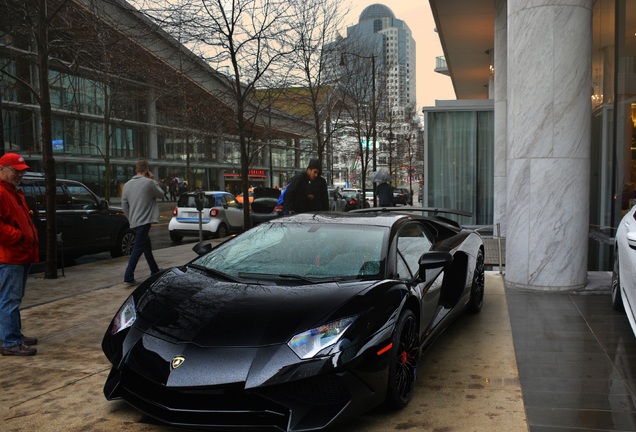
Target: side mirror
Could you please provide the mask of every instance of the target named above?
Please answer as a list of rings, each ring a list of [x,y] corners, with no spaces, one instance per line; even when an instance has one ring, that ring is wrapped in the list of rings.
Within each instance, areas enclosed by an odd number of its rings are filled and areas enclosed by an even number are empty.
[[[108,201],[104,200],[101,200],[99,204],[99,210],[107,210],[109,208],[109,204]]]
[[[443,252],[434,251],[425,253],[420,257],[419,264],[419,277],[421,281],[425,281],[426,270],[438,268],[445,267],[451,264],[453,260],[453,256],[447,252]]]
[[[195,245],[192,249],[196,254],[200,256],[204,255],[208,253],[212,250],[212,246],[210,243],[200,242],[196,244]]]
[[[631,249],[636,249],[636,233],[634,232],[629,232],[626,234],[627,242],[628,244]]]

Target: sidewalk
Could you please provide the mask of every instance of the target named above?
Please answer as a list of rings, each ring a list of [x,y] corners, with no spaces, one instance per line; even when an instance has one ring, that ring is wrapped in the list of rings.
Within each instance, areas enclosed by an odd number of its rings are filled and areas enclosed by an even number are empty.
[[[66,268],[65,277],[44,280],[42,273],[29,276],[22,314],[24,333],[39,337],[38,354],[32,357],[1,357],[0,394],[0,429],[8,431],[166,431],[180,430],[158,424],[121,401],[107,402],[101,391],[110,367],[101,350],[101,340],[111,318],[132,290],[122,282],[127,259],[123,257]],[[498,273],[488,272],[486,276],[486,296],[482,312],[477,315],[466,314],[450,327],[421,358],[415,396],[406,408],[398,412],[376,409],[336,429],[350,432],[382,432],[407,428],[420,431],[435,430],[480,431],[528,431],[516,362],[507,304],[502,278]],[[195,256],[192,243],[154,251],[157,262],[164,268],[185,263]],[[148,276],[147,265],[141,260],[135,277],[141,281]]]

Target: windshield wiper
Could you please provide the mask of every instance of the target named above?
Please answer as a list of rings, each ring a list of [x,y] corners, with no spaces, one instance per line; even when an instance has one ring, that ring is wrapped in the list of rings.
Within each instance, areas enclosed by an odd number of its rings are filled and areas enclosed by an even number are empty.
[[[294,274],[279,274],[278,277],[283,278],[288,278],[293,279],[300,280],[311,283],[315,283],[319,281],[319,279],[314,279]]]
[[[241,281],[224,273],[214,269],[195,264],[190,264],[190,267],[205,271],[206,272],[230,281],[232,282],[236,282],[240,283]]]
[[[249,278],[256,277],[268,279],[278,278],[281,279],[292,279],[301,280],[305,282],[312,283],[316,283],[320,280],[308,278],[300,275],[290,274],[279,274],[261,273],[245,272],[241,272],[237,274],[240,277],[244,277]]]

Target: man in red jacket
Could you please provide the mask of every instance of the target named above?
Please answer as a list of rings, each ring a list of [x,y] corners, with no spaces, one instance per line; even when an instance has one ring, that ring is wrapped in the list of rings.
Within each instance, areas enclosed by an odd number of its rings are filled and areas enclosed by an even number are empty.
[[[31,346],[37,344],[37,338],[24,336],[21,332],[21,322],[19,308],[25,292],[25,287],[31,264],[39,261],[38,236],[22,191],[17,188],[21,181],[24,173],[29,167],[20,155],[13,153],[7,153],[0,158],[0,338],[2,342],[1,355],[30,356],[36,354],[37,350]]]

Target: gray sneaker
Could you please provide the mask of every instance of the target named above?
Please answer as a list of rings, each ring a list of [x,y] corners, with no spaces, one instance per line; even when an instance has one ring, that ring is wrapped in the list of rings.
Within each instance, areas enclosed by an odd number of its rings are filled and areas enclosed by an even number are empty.
[[[24,344],[14,346],[10,347],[2,347],[1,352],[2,356],[32,356],[37,353],[37,349],[28,346]]]

